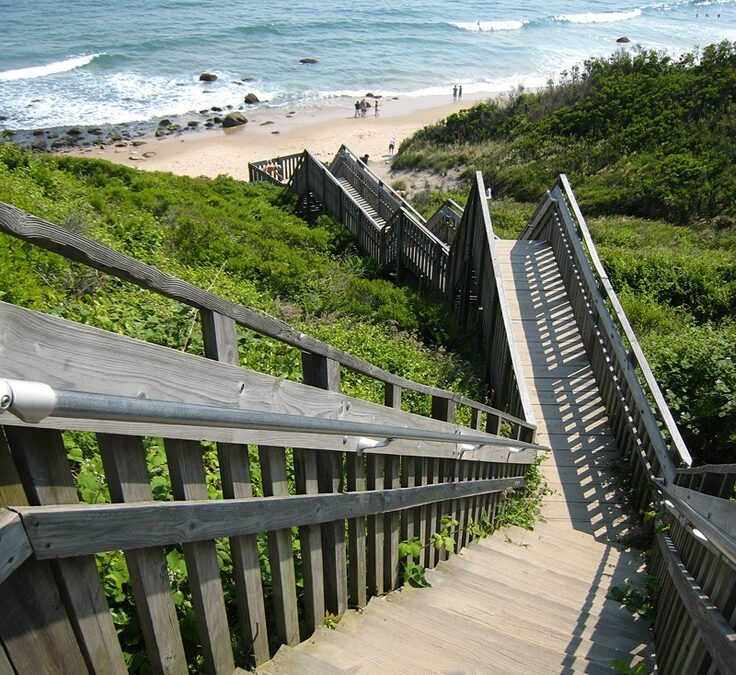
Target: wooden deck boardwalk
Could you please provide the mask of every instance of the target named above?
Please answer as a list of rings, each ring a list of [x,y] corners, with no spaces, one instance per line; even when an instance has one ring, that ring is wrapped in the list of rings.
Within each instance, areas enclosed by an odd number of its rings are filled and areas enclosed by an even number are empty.
[[[652,655],[647,626],[606,595],[611,586],[626,586],[644,564],[638,551],[625,550],[617,541],[627,522],[615,502],[610,463],[618,454],[552,251],[547,243],[528,241],[498,241],[498,259],[508,297],[513,328],[538,427],[538,440],[554,450],[542,468],[553,491],[543,507],[544,519],[531,533],[514,527],[473,545],[426,574],[432,587],[425,589],[406,588],[372,600],[362,612],[348,612],[334,630],[320,628],[310,640],[295,647],[282,647],[273,660],[258,669],[263,673],[578,673],[611,673],[610,661],[623,658],[628,664]]]

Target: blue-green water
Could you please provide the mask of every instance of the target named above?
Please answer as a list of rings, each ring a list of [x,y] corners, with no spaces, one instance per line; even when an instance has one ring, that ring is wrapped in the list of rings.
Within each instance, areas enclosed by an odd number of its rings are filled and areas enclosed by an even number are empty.
[[[736,0],[674,1],[644,4],[622,0],[545,2],[522,0],[516,4],[475,0],[407,0],[400,4],[383,0],[364,1],[272,0],[257,5],[206,0],[0,0],[0,119],[0,128],[27,128],[128,122],[228,105],[238,106],[249,90],[276,106],[294,107],[334,101],[339,96],[355,97],[370,92],[396,96],[446,94],[456,82],[468,93],[508,91],[516,85],[537,86],[588,57],[607,55],[622,47],[615,40],[624,35],[632,39],[627,49],[659,49],[674,55],[723,40],[736,40]],[[215,83],[201,83],[198,78],[204,70],[219,75]],[[318,58],[317,65],[300,65],[302,57]]]

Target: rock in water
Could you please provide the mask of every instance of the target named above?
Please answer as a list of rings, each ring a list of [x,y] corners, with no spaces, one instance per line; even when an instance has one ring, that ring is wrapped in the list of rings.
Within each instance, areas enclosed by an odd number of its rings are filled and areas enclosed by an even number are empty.
[[[221,123],[224,128],[230,128],[243,125],[247,123],[247,120],[244,115],[240,112],[235,111],[227,114]]]
[[[615,41],[618,43],[629,43],[630,41],[630,39],[628,37],[624,36],[620,37]]]
[[[260,102],[258,98],[254,93],[250,92],[244,98],[244,103],[249,104],[255,104]]]
[[[309,58],[301,58],[299,62],[303,64],[315,64],[319,61],[315,58],[307,57]]]
[[[216,80],[219,78],[215,74],[207,72],[204,72],[200,74],[199,79],[201,81],[207,82],[211,82]]]

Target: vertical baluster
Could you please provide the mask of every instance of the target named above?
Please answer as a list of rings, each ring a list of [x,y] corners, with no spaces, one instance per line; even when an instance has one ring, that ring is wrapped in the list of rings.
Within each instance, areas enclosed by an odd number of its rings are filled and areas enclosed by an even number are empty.
[[[438,527],[439,509],[439,503],[435,502],[427,506],[427,538],[430,539]],[[436,484],[440,482],[440,468],[442,460],[438,458],[433,458],[429,460],[428,472],[428,484]],[[430,543],[426,550],[425,557],[425,566],[429,568],[434,568],[439,560],[438,552],[434,546]]]
[[[324,576],[322,550],[322,538],[320,524],[299,527],[300,545],[302,561],[304,592],[305,626],[307,635],[311,635],[317,627],[323,623],[325,614]],[[299,494],[314,494],[319,493],[317,461],[317,451],[309,449],[294,449],[294,466],[296,489]]]
[[[455,401],[445,397],[433,396],[431,414],[432,418],[447,422],[455,422],[456,406]],[[439,475],[441,482],[452,482],[455,478],[456,464],[454,460],[446,459],[441,461],[441,467]],[[454,500],[439,503],[437,507],[437,529],[440,529],[440,518],[444,515],[448,515],[452,516],[454,512]],[[443,550],[439,554],[439,559],[446,560],[448,557],[447,551]]]
[[[371,595],[380,595],[384,594],[383,569],[384,547],[384,515],[380,513],[375,515],[368,516],[367,521],[368,536],[367,543],[367,572],[368,590]],[[370,453],[367,457],[367,490],[378,490],[383,489],[384,479],[384,455]]]
[[[231,674],[235,667],[217,555],[214,541],[200,541],[183,544],[184,553],[200,640],[203,648],[207,672]],[[208,496],[205,472],[202,460],[202,448],[198,442],[175,439],[165,439],[165,445],[173,493],[176,500],[207,500]]]
[[[397,510],[386,514],[384,524],[384,584],[386,590],[392,590],[398,586],[398,550],[400,526],[399,519],[400,514]],[[387,455],[384,458],[384,489],[396,489],[400,487],[400,457]],[[386,406],[401,409],[401,390],[398,386],[387,383],[385,384],[384,401]]]
[[[87,667],[57,585],[51,561],[36,561],[33,557],[27,560],[9,577],[1,584],[3,610],[0,614],[0,651],[7,651],[7,655],[18,672],[33,672],[63,675],[67,673],[87,673]],[[0,506],[26,506],[29,502],[14,462],[0,427]],[[44,649],[38,649],[38,644],[44,644]],[[11,666],[9,673],[17,672]]]
[[[385,554],[384,559],[384,584],[386,590],[392,590],[398,587],[399,575],[399,569],[398,550],[400,530],[400,511],[393,511],[385,514],[384,529]],[[400,485],[400,457],[395,455],[385,455],[384,460],[385,481],[384,489],[398,489]]]
[[[257,534],[229,538],[243,644],[247,651],[252,650],[256,666],[270,659],[257,538]],[[236,324],[234,320],[212,311],[200,310],[205,354],[208,358],[239,366],[239,357]],[[253,496],[247,447],[230,444],[217,443],[224,499],[249,498]]]
[[[125,552],[138,617],[142,630],[150,663],[156,672],[169,673],[187,673],[187,664],[175,607],[172,595],[163,547],[149,547]],[[129,502],[150,501],[154,499],[141,439],[127,436],[99,434],[98,441],[112,502]]]
[[[359,517],[348,521],[349,553],[349,602],[352,607],[363,607],[367,604],[366,589],[367,584],[366,575],[366,517]],[[347,487],[350,492],[362,491],[366,490],[366,470],[364,457],[351,453],[347,458]]]
[[[299,643],[299,629],[296,590],[296,586],[291,529],[268,531],[269,558],[271,570],[275,620],[278,637],[283,644],[294,645]],[[264,496],[289,496],[287,475],[285,449],[277,447],[260,446],[259,450]]]
[[[348,604],[346,548],[345,543],[345,524],[343,520],[322,524],[322,547],[324,574],[325,606],[331,612],[337,615],[343,614],[347,609]],[[303,378],[306,384],[333,391],[340,391],[340,363],[318,355],[302,353]],[[320,452],[317,459],[319,492],[338,493],[343,492],[343,454],[338,452]]]

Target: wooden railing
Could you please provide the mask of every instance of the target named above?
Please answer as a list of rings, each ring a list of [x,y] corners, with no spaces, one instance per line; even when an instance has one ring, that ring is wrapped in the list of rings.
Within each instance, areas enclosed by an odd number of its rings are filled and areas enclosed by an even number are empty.
[[[402,390],[412,391],[439,401],[452,412],[452,420],[458,405],[469,408],[473,417],[479,419],[480,426],[489,415],[494,421],[497,417],[511,426],[512,436],[533,440],[535,427],[517,416],[459,395],[453,392],[421,384],[396,375],[293,328],[284,322],[250,308],[232,303],[216,295],[165,273],[149,265],[31,215],[10,205],[0,202],[0,231],[101,271],[200,310],[204,331],[212,331],[210,314],[222,316],[226,320],[314,355],[332,360],[356,372],[380,381],[393,398],[400,400]],[[346,196],[333,177],[327,176],[319,168],[323,166],[308,153],[305,165],[312,168],[311,182],[319,181],[321,191],[332,190],[336,213],[341,213],[349,225],[363,224],[364,214],[356,204]],[[308,181],[311,177],[304,172],[294,175]],[[371,242],[370,237],[364,237],[363,241]]]
[[[303,157],[303,153],[295,154],[257,162],[249,163],[249,182],[268,182],[279,185],[287,184],[298,170]]]
[[[322,623],[326,611],[338,615],[399,584],[398,542],[401,530],[429,539],[443,513],[455,516],[464,528],[482,512],[493,519],[505,490],[519,486],[534,451],[460,444],[458,440],[497,442],[501,439],[446,423],[400,412],[394,399],[386,407],[340,395],[338,363],[305,354],[305,379],[316,386],[284,381],[238,367],[234,324],[214,316],[215,332],[204,332],[209,351],[234,364],[216,362],[0,303],[3,337],[0,371],[16,380],[31,378],[64,390],[92,392],[83,397],[98,411],[91,417],[67,406],[63,414],[27,424],[10,413],[38,410],[33,384],[1,418],[0,455],[4,472],[0,495],[0,542],[13,548],[0,565],[3,590],[0,635],[15,672],[125,672],[123,657],[93,555],[105,551],[124,550],[148,658],[154,671],[187,673],[185,653],[167,570],[164,546],[182,546],[199,636],[199,653],[208,671],[233,673],[235,665],[247,666],[251,657],[236,664],[230,623],[237,616],[242,647],[256,662],[266,661],[277,644],[296,644]],[[96,442],[85,442],[103,457],[104,473],[96,478],[109,491],[111,503],[79,504],[67,456],[68,429],[96,433]],[[362,438],[364,423],[334,436],[310,431],[309,419],[344,425],[369,419],[428,436],[443,431],[451,441]],[[262,426],[197,422],[191,408],[203,409],[208,421],[218,410],[275,413]],[[162,437],[171,489],[164,501],[154,501],[150,472],[161,475],[161,460],[149,464],[151,438]],[[215,441],[219,462],[205,470],[203,440]],[[228,537],[232,567],[222,568],[215,542]],[[166,424],[146,409],[164,400],[175,419]],[[266,547],[272,581],[263,588],[258,547]],[[278,414],[304,423],[304,429],[291,433],[276,426]],[[219,575],[225,573],[238,601],[226,603]],[[301,580],[295,567],[294,528],[299,527]],[[123,396],[122,412],[101,400],[106,395]],[[212,486],[221,485],[222,498],[212,498]],[[258,454],[248,453],[248,444],[257,444]]]
[[[653,629],[657,650],[657,664],[660,672],[676,675],[688,675],[692,673],[717,673],[731,675],[736,672],[736,502],[677,486],[654,484],[654,495],[660,511],[655,532],[656,540],[655,551],[650,568],[659,585],[656,616]]]
[[[669,484],[674,481],[676,466],[681,465],[689,466],[691,459],[641,348],[599,259],[591,236],[564,174],[537,211],[522,238],[547,240],[551,244],[613,431],[622,454],[631,460],[632,484],[636,491],[638,508],[642,509],[651,501],[650,477],[663,476]],[[647,393],[655,406],[650,406]]]
[[[481,172],[477,172],[449,257],[447,290],[450,301],[455,303],[460,322],[470,329],[471,325],[485,360],[486,381],[490,382],[493,389],[491,399],[495,406],[528,420],[534,419],[529,396],[521,372],[520,360],[514,343],[510,316],[496,250],[496,246]]]
[[[736,498],[734,491],[736,484],[736,464],[724,464],[720,465],[702,465],[698,467],[677,470],[675,485],[700,492],[727,500]]]
[[[447,245],[423,226],[418,224],[406,210],[402,208],[394,216],[385,229],[385,251],[386,265],[390,268],[395,268],[399,280],[405,272],[412,276],[421,290],[437,295],[444,295],[446,291],[447,268],[449,252]]]
[[[452,245],[457,231],[461,222],[464,209],[452,199],[447,199],[443,205],[436,211],[426,223],[427,229],[448,245]]]
[[[33,387],[5,399],[0,381],[0,414],[0,579],[3,591],[0,613],[0,672],[125,673],[126,666],[93,555],[105,551],[123,551],[148,661],[155,672],[184,673],[195,658],[207,671],[232,673],[235,667],[264,662],[279,644],[293,644],[311,634],[329,612],[337,615],[399,585],[399,537],[429,539],[445,513],[461,523],[455,535],[459,547],[468,541],[468,523],[495,517],[509,491],[523,484],[523,473],[535,458],[537,447],[477,430],[507,422],[518,439],[534,431],[525,420],[449,392],[406,380],[310,337],[277,320],[233,303],[8,205],[0,204],[0,230],[200,310],[206,359],[1,303],[0,378],[36,382],[83,397],[98,413],[91,417],[74,409],[21,419],[24,404],[44,402]],[[238,324],[303,350],[303,385],[239,367]],[[72,431],[88,433],[84,446],[102,460],[103,469],[96,477],[100,503],[80,504],[67,454]],[[183,592],[193,607],[198,638],[182,638],[166,557],[172,546],[183,553],[189,578]],[[381,380],[385,390],[384,406],[340,394],[342,366]],[[432,396],[432,419],[402,412],[400,395],[405,389]],[[266,422],[217,424],[196,419],[202,405],[206,419],[219,411],[272,415]],[[456,406],[472,409],[472,429],[454,425]],[[160,402],[173,411],[174,421],[165,422],[147,411]],[[159,476],[166,475],[163,501],[155,499],[151,475]],[[421,558],[431,568],[441,554],[428,545]],[[285,416],[304,426],[287,431],[275,423]],[[108,407],[106,396],[122,397],[122,411]],[[261,578],[261,562],[266,560],[271,576]],[[151,455],[157,437],[165,454]],[[324,432],[325,423],[341,433]]]
[[[733,465],[688,468],[692,460],[653,374],[597,254],[593,241],[567,180],[563,174],[538,209],[522,238],[546,240],[551,244],[620,451],[630,467],[635,509],[656,512],[654,532],[656,543],[650,569],[659,585],[657,613],[654,626],[658,669],[666,674],[714,673],[729,674],[736,673],[736,503],[731,499],[736,475]]]
[[[406,210],[410,217],[420,224],[425,224],[425,219],[408,201],[380,179],[343,144],[330,165],[330,172],[337,177],[346,177],[350,183],[358,192],[387,223],[396,211],[402,207]]]

